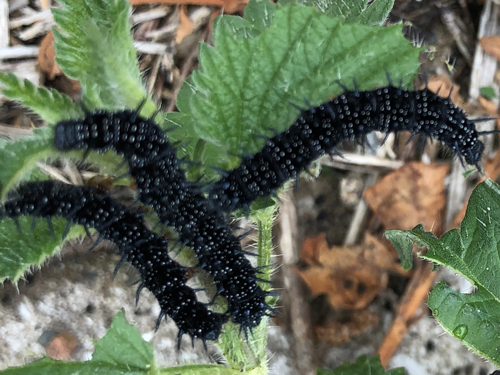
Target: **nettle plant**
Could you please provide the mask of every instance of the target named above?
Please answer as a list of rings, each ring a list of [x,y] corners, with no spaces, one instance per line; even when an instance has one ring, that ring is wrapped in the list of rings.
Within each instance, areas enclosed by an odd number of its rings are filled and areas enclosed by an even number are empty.
[[[194,181],[201,176],[208,182],[219,178],[214,169],[230,170],[238,166],[242,159],[232,156],[243,151],[252,154],[260,150],[265,142],[253,135],[271,135],[289,128],[301,111],[290,103],[301,103],[312,108],[343,92],[339,81],[353,89],[354,97],[361,91],[387,86],[387,77],[396,77],[401,90],[410,88],[419,68],[418,56],[422,49],[413,46],[402,36],[402,24],[382,27],[395,1],[378,0],[370,5],[368,0],[350,0],[308,3],[284,0],[276,4],[265,0],[249,2],[243,17],[223,15],[213,22],[213,46],[200,44],[200,67],[184,82],[177,99],[178,113],[160,113],[143,86],[131,35],[130,8],[126,0],[59,0],[61,7],[52,10],[57,26],[54,31],[58,63],[66,75],[80,82],[84,106],[53,90],[37,87],[12,75],[0,73],[0,88],[4,95],[37,113],[49,125],[34,130],[32,136],[13,142],[0,141],[0,177],[2,202],[9,202],[8,194],[24,182],[47,179],[36,167],[36,162],[59,158],[83,159],[83,151],[63,153],[54,148],[54,126],[61,121],[86,117],[84,112],[99,109],[111,111],[140,109],[142,116],[153,116],[157,124],[165,130],[175,126],[167,135],[170,142],[183,141],[189,144],[178,150],[178,156],[199,164],[188,171],[188,178]],[[421,258],[450,267],[478,287],[475,294],[459,294],[441,282],[431,293],[428,304],[437,320],[445,329],[477,352],[495,363],[500,365],[500,283],[496,280],[500,270],[500,264],[495,224],[500,218],[500,189],[493,181],[486,181],[478,186],[472,195],[461,229],[448,232],[439,240],[419,226],[410,231],[388,231],[387,235],[399,251],[405,267],[410,269],[414,242],[429,249]],[[72,373],[267,374],[266,338],[269,321],[265,317],[247,338],[237,324],[226,323],[216,343],[228,365],[192,365],[159,369],[155,365],[152,346],[142,340],[137,329],[126,323],[123,312],[118,312],[106,336],[96,342],[93,359],[79,363],[67,363],[45,358],[23,367],[9,369],[0,373],[19,374],[30,372],[60,374]],[[85,229],[78,225],[67,228],[66,219],[54,218],[48,223],[32,227],[33,217],[20,217],[17,222],[5,218],[0,221],[0,280],[10,280],[15,284],[26,273],[60,251],[64,244],[85,234]],[[272,252],[271,231],[276,215],[276,204],[259,200],[249,208],[249,216],[258,229],[257,262],[260,288],[267,292]],[[322,374],[386,374],[377,358],[362,357],[333,371],[317,370]],[[100,154],[91,152],[86,158],[105,174],[115,176],[122,175],[121,158],[111,152]],[[272,307],[277,300],[268,295],[266,303]],[[404,369],[394,369],[386,373],[405,374]],[[215,308],[223,308],[225,302],[217,302]]]

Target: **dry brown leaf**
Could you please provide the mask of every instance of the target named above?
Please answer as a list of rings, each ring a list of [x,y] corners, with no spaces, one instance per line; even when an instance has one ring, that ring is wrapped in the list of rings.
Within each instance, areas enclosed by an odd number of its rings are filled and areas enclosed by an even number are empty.
[[[69,360],[78,347],[78,341],[76,337],[72,334],[68,332],[64,332],[54,337],[46,346],[46,352],[49,357],[56,360]]]
[[[426,86],[431,91],[438,94],[440,96],[446,98],[449,96],[453,103],[458,106],[462,108],[464,107],[464,102],[463,98],[459,95],[460,86],[452,82],[448,76],[436,75],[429,78],[426,85],[424,83],[420,88],[422,89]]]
[[[367,306],[379,292],[387,287],[387,270],[400,267],[390,252],[382,243],[368,234],[363,245],[340,247],[334,246],[329,249],[324,232],[316,237],[310,238],[305,241],[301,253],[304,260],[313,266],[303,271],[295,270],[311,289],[312,294],[327,294],[332,306],[338,308],[344,308],[361,309]]]
[[[55,60],[56,55],[54,45],[54,38],[52,32],[48,32],[46,36],[43,39],[41,43],[38,58],[39,65],[41,70],[46,73],[49,80],[53,80],[57,76],[62,74],[62,72]]]
[[[176,42],[178,44],[180,44],[185,37],[191,34],[194,30],[194,24],[190,19],[187,14],[187,7],[185,4],[180,6],[179,10],[180,24],[178,30],[177,29]]]
[[[51,5],[51,1],[49,0],[40,0],[40,7],[43,11],[44,10],[50,9]]]
[[[495,57],[500,61],[500,36],[498,35],[494,35],[489,37],[484,37],[480,39],[480,44],[484,51],[489,54]]]
[[[336,308],[342,308],[361,309],[367,306],[375,297],[379,293],[386,288],[387,282],[387,274],[378,272],[372,267],[367,266],[363,268],[340,270],[338,269],[334,270],[321,267],[312,267],[305,271],[297,271],[300,276],[308,285],[313,295],[326,294],[328,295],[331,305]]]
[[[325,326],[316,327],[315,330],[316,336],[319,341],[329,342],[333,347],[350,341],[354,337],[364,333],[370,328],[378,324],[380,320],[379,316],[367,310],[357,310],[350,313],[347,321],[337,322],[332,322]]]
[[[386,176],[375,185],[365,190],[364,197],[369,205],[382,222],[386,229],[395,229],[408,230],[420,223],[427,229],[433,229],[434,233],[441,234],[441,218],[445,208],[444,179],[450,169],[449,165],[426,164],[419,162],[411,162]]]
[[[319,252],[326,243],[326,233],[321,233],[318,235],[313,237],[309,237],[305,239],[302,245],[302,248],[300,252],[300,257],[308,264],[313,266],[316,265],[322,265],[319,261]]]
[[[481,95],[478,99],[479,104],[490,116],[495,117],[497,116],[497,106],[493,101],[486,98],[482,96]]]
[[[132,5],[149,4],[179,4],[198,5],[213,6],[224,7],[224,14],[231,14],[239,11],[243,11],[249,0],[128,0]]]

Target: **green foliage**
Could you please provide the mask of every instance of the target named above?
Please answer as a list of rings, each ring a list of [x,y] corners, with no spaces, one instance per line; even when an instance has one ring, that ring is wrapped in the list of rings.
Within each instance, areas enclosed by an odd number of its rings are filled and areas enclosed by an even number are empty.
[[[96,108],[117,109],[124,108],[136,108],[142,100],[146,98],[146,91],[142,83],[131,32],[130,15],[130,6],[127,1],[117,0],[60,0],[61,8],[52,8],[54,18],[59,28],[53,30],[58,63],[63,71],[70,77],[79,81],[82,88],[83,99],[87,107],[91,109]],[[144,108],[143,113],[148,114],[154,112],[156,108],[149,99]]]
[[[403,269],[408,270],[412,268],[413,264],[413,238],[412,234],[405,231],[399,230],[386,230],[385,233],[385,237],[391,242],[398,252],[401,261],[401,265]]]
[[[395,0],[377,0],[371,4],[368,8],[364,9],[356,20],[363,24],[370,25],[381,25],[385,22],[388,17],[390,12],[394,6]]]
[[[4,219],[0,221],[0,284],[6,279],[10,279],[15,283],[28,271],[35,267],[40,267],[43,262],[48,258],[61,250],[66,241],[76,238],[84,233],[83,227],[77,226],[72,227],[65,240],[62,243],[61,238],[66,226],[66,220],[55,218],[51,220],[54,231],[54,237],[52,237],[49,229],[48,224],[45,220],[38,219],[34,231],[31,230],[32,221],[32,217],[20,217],[19,222],[22,231],[19,233],[14,221],[10,219]]]
[[[53,135],[52,129],[48,128],[40,128],[34,130],[32,135],[14,142],[6,142],[0,149],[0,164],[3,166],[0,170],[1,194],[1,200],[4,201],[8,192],[17,185],[20,181],[29,179],[32,170],[38,161],[43,160],[51,156],[51,147]]]
[[[34,130],[32,135],[13,142],[2,142],[0,145],[0,164],[3,166],[0,170],[0,199],[4,201],[8,192],[14,188],[23,180],[30,180],[37,162],[45,160],[48,158],[64,157],[71,157],[80,160],[82,159],[82,152],[77,151],[65,154],[60,152],[53,147],[53,129],[48,127],[40,128]],[[103,154],[92,153],[87,159],[99,166],[103,172],[112,171],[116,173],[121,173],[115,166],[120,163],[121,158],[110,152]]]
[[[497,97],[497,96],[493,87],[490,86],[480,87],[480,94],[487,99],[491,100]]]
[[[365,356],[360,356],[354,364],[345,363],[334,370],[327,370],[321,369],[317,371],[317,375],[359,375],[363,374],[376,375],[406,375],[406,371],[402,368],[385,371],[382,365],[378,356],[369,358]]]
[[[280,0],[278,4],[282,5],[299,4],[305,6],[310,6],[314,7],[319,11],[333,17],[340,17],[351,23],[359,23],[367,25],[380,25],[384,23],[394,5],[394,0],[377,0],[368,6],[370,0]]]
[[[450,333],[461,340],[472,349],[500,366],[500,284],[500,186],[491,180],[487,180],[477,186],[470,198],[465,217],[459,229],[449,230],[438,239],[430,232],[426,232],[421,224],[410,231],[391,231],[389,238],[398,251],[409,257],[414,241],[419,247],[427,246],[427,251],[421,257],[437,264],[447,266],[470,281],[477,289],[476,294],[461,294],[454,291],[442,282],[431,293],[428,303],[437,321]]]
[[[145,97],[130,33],[129,6],[126,1],[69,1],[68,9],[54,9],[60,24],[56,44],[64,71],[80,80],[84,94],[89,94],[90,98],[84,101],[92,108],[99,105],[112,108],[128,106],[132,108]],[[16,282],[32,266],[39,266],[48,257],[58,252],[62,245],[60,240],[65,226],[65,221],[54,220],[55,240],[51,238],[46,226],[41,226],[31,234],[31,220],[24,218],[19,221],[23,235],[19,236],[12,221],[4,220],[0,223],[0,281],[9,278]],[[62,156],[53,146],[53,128],[46,127],[34,130],[31,136],[12,142],[0,142],[0,175],[1,201],[5,200],[7,193],[24,180],[30,180],[37,162]],[[0,73],[0,88],[5,96],[18,101],[35,112],[48,122],[53,124],[65,119],[82,117],[83,112],[79,105],[74,103],[69,97],[54,90],[37,87],[27,80],[21,80],[13,75]],[[115,169],[121,159],[110,152],[102,155],[92,154],[87,159],[100,167],[103,172],[110,171],[123,173]],[[75,238],[83,232],[76,227],[71,230],[67,239]],[[63,156],[82,159],[82,152],[73,152]],[[80,20],[90,26],[88,30],[81,28]],[[149,102],[149,112],[156,110]]]
[[[187,134],[197,134],[205,143],[206,149],[202,155],[206,164],[227,168],[234,167],[240,159],[228,157],[228,153],[238,153],[243,149],[253,153],[262,147],[263,140],[254,138],[255,134],[269,134],[273,131],[282,131],[292,123],[300,112],[291,103],[303,106],[320,104],[344,90],[337,83],[338,79],[352,89],[354,78],[361,90],[387,85],[386,71],[397,82],[401,81],[404,86],[410,85],[419,66],[418,57],[421,50],[412,46],[401,34],[401,24],[385,28],[364,26],[360,24],[345,24],[342,19],[330,17],[317,11],[311,7],[292,5],[284,7],[271,5],[267,0],[251,1],[243,19],[232,16],[219,17],[214,22],[213,37],[215,48],[203,43],[200,48],[200,67],[181,88],[177,102],[180,113],[167,114],[167,121],[180,126]],[[265,21],[255,23],[256,18]]]
[[[12,74],[0,73],[0,89],[3,94],[10,99],[19,101],[24,106],[31,109],[47,122],[51,123],[55,123],[64,119],[77,118],[82,115],[82,110],[67,96],[53,89],[48,89],[36,86],[28,80],[22,80]]]

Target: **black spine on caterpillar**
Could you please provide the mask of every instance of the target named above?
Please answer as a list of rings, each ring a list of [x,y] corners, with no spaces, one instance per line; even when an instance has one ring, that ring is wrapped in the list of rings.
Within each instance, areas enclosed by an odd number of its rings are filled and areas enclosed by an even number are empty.
[[[122,255],[122,261],[127,261],[139,271],[142,282],[138,288],[137,299],[141,290],[145,287],[155,295],[161,307],[161,313],[158,319],[157,327],[165,315],[170,316],[176,323],[179,329],[179,342],[184,333],[203,340],[217,340],[222,326],[227,320],[227,316],[210,311],[204,304],[197,301],[195,291],[186,285],[187,276],[186,269],[171,259],[167,252],[167,241],[151,232],[144,226],[142,215],[132,213],[123,205],[115,201],[105,194],[98,193],[95,189],[64,184],[52,181],[24,183],[0,209],[0,218],[7,217],[16,220],[20,216],[42,217],[49,219],[56,216],[65,218],[69,224],[78,224],[96,229],[102,237],[117,244]]]
[[[303,111],[291,127],[287,130],[269,139],[261,151],[252,156],[243,157],[240,166],[229,172],[210,187],[209,198],[214,207],[226,212],[241,208],[247,208],[256,198],[268,196],[290,179],[296,178],[312,161],[325,154],[332,153],[340,142],[351,139],[365,139],[366,134],[373,131],[390,132],[409,131],[414,134],[435,138],[451,149],[453,153],[470,165],[479,165],[484,145],[479,139],[473,120],[468,120],[463,111],[457,107],[447,98],[443,98],[428,90],[408,91],[397,87],[389,86],[372,91],[347,91],[333,100],[316,107]]]
[[[73,149],[90,149],[101,152],[111,148],[125,157],[129,164],[131,176],[135,179],[140,201],[151,206],[155,210],[163,224],[172,226],[177,230],[181,244],[192,248],[196,253],[200,266],[212,276],[218,293],[228,300],[228,312],[236,324],[240,324],[245,331],[258,325],[263,316],[273,311],[265,302],[266,293],[257,284],[257,272],[246,258],[239,242],[219,212],[210,208],[206,198],[186,180],[184,172],[176,155],[176,149],[169,143],[161,129],[152,120],[141,117],[134,111],[125,110],[114,112],[97,111],[89,114],[82,120],[64,121],[56,125],[54,142],[57,149],[63,151]]]

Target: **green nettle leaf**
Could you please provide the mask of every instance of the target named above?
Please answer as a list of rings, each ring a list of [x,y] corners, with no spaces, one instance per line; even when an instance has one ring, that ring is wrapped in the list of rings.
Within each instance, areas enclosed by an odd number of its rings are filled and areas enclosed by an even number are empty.
[[[255,0],[249,2],[245,8],[244,17],[226,15],[228,16],[220,17],[215,21],[215,25],[223,20],[231,30],[232,34],[239,39],[253,38],[265,31],[270,26],[276,10],[276,4],[267,0]]]
[[[90,108],[102,108],[113,109],[138,107],[139,103],[147,97],[145,88],[142,83],[131,32],[130,14],[131,12],[129,2],[120,0],[60,0],[62,7],[52,9],[58,28],[53,30],[58,63],[65,74],[79,81],[81,85],[84,102]],[[152,114],[156,109],[152,101],[148,100],[145,104],[143,113]]]
[[[22,181],[31,179],[32,174],[37,162],[45,160],[49,158],[64,157],[74,158],[80,160],[82,159],[83,152],[77,151],[66,153],[62,153],[56,150],[53,146],[53,128],[49,127],[35,128],[32,135],[18,140],[14,142],[5,142],[0,143],[0,166],[0,186],[1,190],[0,199],[5,200],[8,192],[14,188]],[[92,153],[88,156],[88,161],[100,166],[103,173],[108,172],[116,174],[123,173],[115,167],[121,162],[122,158],[111,152],[102,154]]]
[[[435,317],[443,328],[461,340],[469,347],[495,364],[500,365],[500,219],[500,186],[493,181],[487,180],[477,186],[470,198],[465,216],[460,228],[448,231],[438,239],[420,225],[409,231],[394,231],[389,238],[395,247],[404,247],[397,251],[408,251],[409,246],[415,241],[419,247],[427,246],[427,252],[419,255],[425,259],[440,265],[444,265],[466,278],[478,289],[475,294],[461,294],[454,291],[442,282],[431,292],[428,303]]]
[[[489,100],[491,100],[497,97],[496,93],[493,87],[490,86],[480,87],[480,94],[484,97]]]
[[[6,279],[10,279],[15,283],[27,272],[34,266],[39,267],[48,258],[61,250],[64,243],[60,242],[66,226],[66,220],[59,218],[55,218],[51,220],[54,232],[54,237],[52,237],[48,224],[45,220],[38,219],[34,230],[32,230],[32,217],[21,217],[19,220],[20,234],[13,220],[6,218],[0,221],[0,283]],[[85,233],[83,227],[75,226],[70,229],[65,241],[76,238]]]
[[[376,0],[369,5],[369,0],[280,0],[278,4],[282,5],[299,4],[299,5],[315,7],[319,11],[333,17],[341,17],[350,23],[359,23],[367,25],[380,25],[384,23],[393,7],[395,0]]]
[[[378,0],[373,3],[359,15],[358,21],[363,24],[370,25],[381,25],[385,22],[388,17],[390,12],[394,6],[395,0]]]
[[[34,130],[32,135],[13,142],[5,143],[0,149],[0,164],[3,168],[0,168],[1,196],[1,201],[5,200],[7,193],[21,181],[29,178],[32,170],[38,161],[46,159],[57,152],[52,147],[53,130],[47,127],[45,128],[39,128]]]
[[[0,73],[0,91],[9,99],[18,101],[24,106],[36,112],[41,118],[50,123],[56,123],[64,119],[77,118],[84,114],[80,107],[76,104],[67,96],[53,89],[48,89],[36,86],[28,80],[22,80],[12,74]]]
[[[385,237],[391,242],[398,252],[401,262],[402,267],[406,270],[411,269],[413,264],[413,246],[414,238],[412,234],[408,234],[407,231],[399,230],[385,230]]]
[[[441,282],[432,290],[427,303],[435,318],[446,331],[462,341],[465,344],[479,354],[498,366],[500,365],[500,302],[489,291],[479,286],[475,294],[461,294],[453,290],[446,283]]]
[[[365,356],[361,356],[352,364],[346,363],[333,370],[318,369],[317,375],[359,375],[363,374],[378,375],[406,375],[406,372],[404,368],[393,369],[388,371],[385,371],[382,365],[378,356],[369,358]]]
[[[269,16],[261,27],[253,26],[256,20],[251,17],[253,11],[247,11],[239,29],[235,24],[234,18],[224,17],[215,19],[213,37],[215,48],[203,43],[200,48],[200,67],[183,86],[178,98],[179,114],[167,114],[167,120],[182,127],[193,131],[207,143],[204,155],[205,163],[224,168],[233,167],[239,162],[239,158],[230,158],[227,153],[255,152],[261,148],[264,141],[253,135],[270,135],[272,131],[281,131],[289,127],[300,112],[291,103],[304,107],[318,105],[344,89],[336,83],[340,79],[352,90],[354,78],[361,90],[388,85],[386,72],[396,81],[404,86],[410,85],[419,66],[418,57],[421,49],[414,47],[403,37],[400,24],[386,28],[344,23],[341,18],[333,18],[321,13],[310,7],[292,5],[285,7],[269,7]],[[249,5],[250,9],[255,6],[251,1]]]

